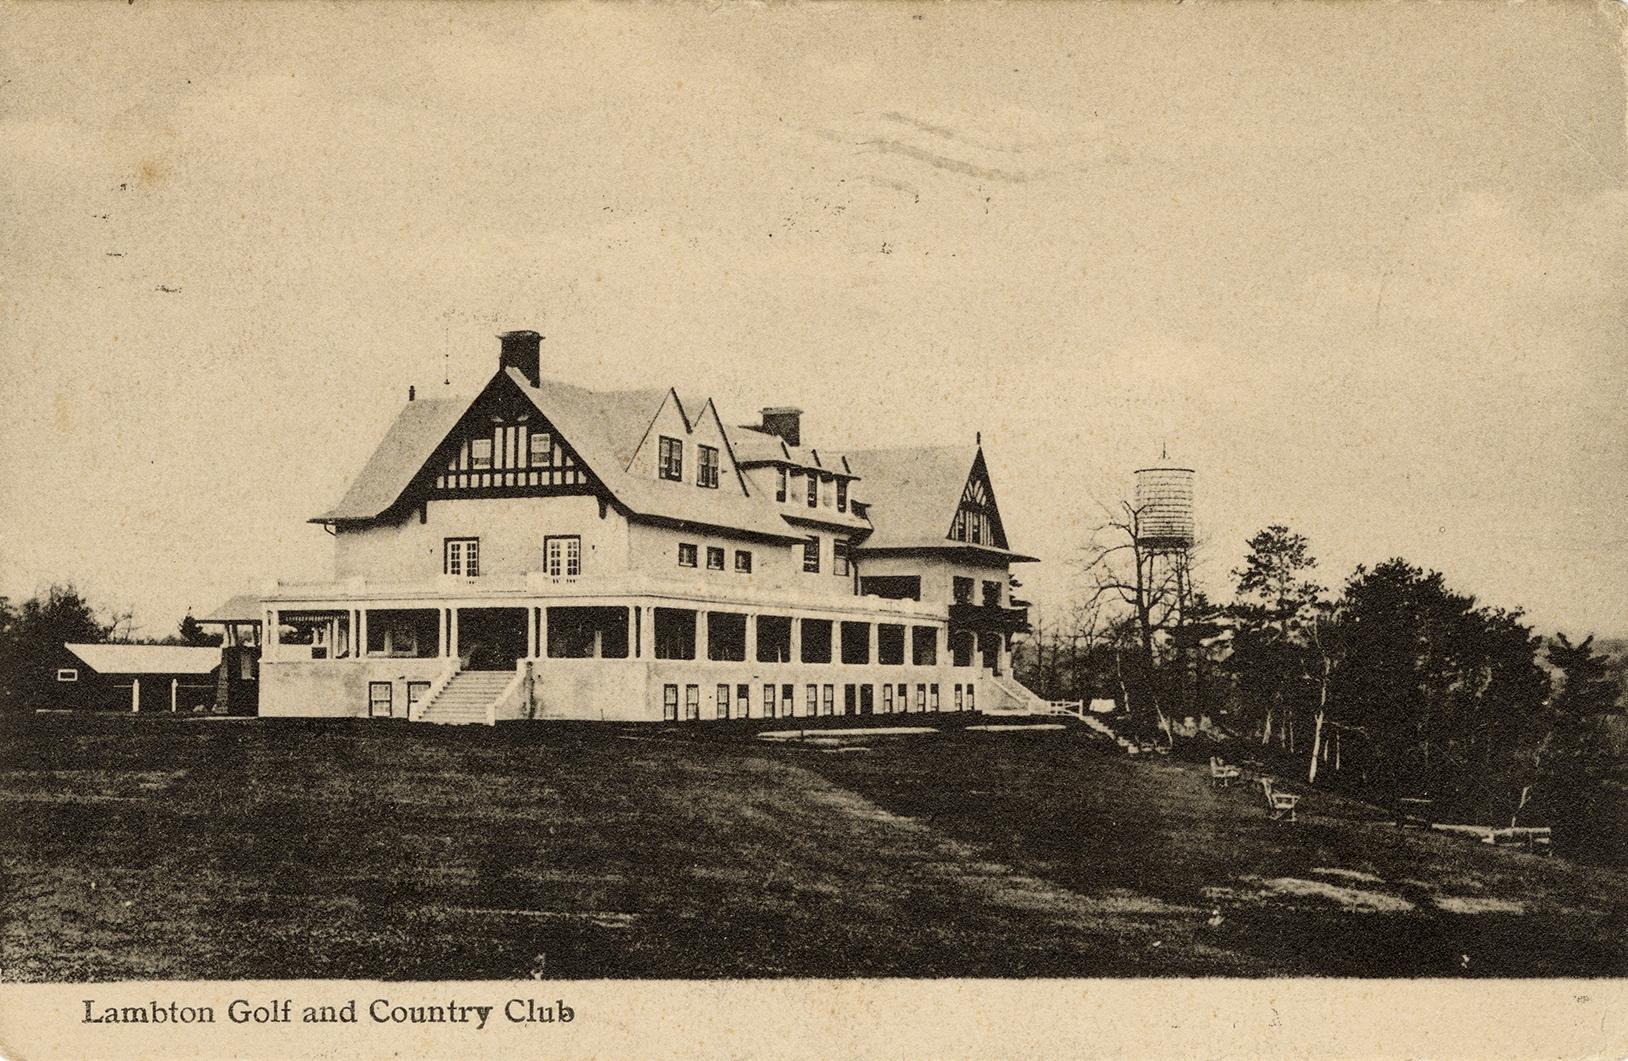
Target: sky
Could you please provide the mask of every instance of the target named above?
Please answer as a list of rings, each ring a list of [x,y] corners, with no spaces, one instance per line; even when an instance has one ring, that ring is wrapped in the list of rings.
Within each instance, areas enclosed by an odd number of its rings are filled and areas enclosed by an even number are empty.
[[[1402,555],[1488,603],[1523,608],[1540,628],[1628,635],[1628,161],[1621,5],[824,5],[820,6],[7,5],[0,43],[0,593],[20,597],[68,579],[154,637],[265,579],[323,577],[332,543],[309,519],[338,498],[415,384],[422,393],[473,392],[495,368],[499,330],[532,326],[544,333],[544,373],[590,387],[676,386],[713,396],[731,423],[778,403],[804,408],[804,437],[837,449],[983,440],[1012,546],[1042,558],[1018,574],[1048,611],[1079,586],[1074,563],[1095,524],[1160,452],[1197,470],[1202,584],[1224,599],[1250,533],[1282,522],[1309,536],[1323,582],[1337,587],[1355,567]]]

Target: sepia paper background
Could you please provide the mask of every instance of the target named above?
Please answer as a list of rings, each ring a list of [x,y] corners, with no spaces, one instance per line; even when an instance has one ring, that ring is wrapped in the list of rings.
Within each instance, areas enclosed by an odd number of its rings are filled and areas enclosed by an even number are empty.
[[[697,378],[738,421],[760,406],[795,399],[825,435],[880,445],[986,437],[1015,540],[1047,561],[1032,576],[1042,609],[1067,598],[1067,561],[1102,502],[1163,447],[1199,469],[1209,576],[1222,579],[1247,531],[1278,518],[1309,531],[1333,575],[1400,553],[1500,604],[1524,606],[1543,629],[1627,634],[1628,370],[1624,17],[1621,4],[1349,5],[177,5],[137,4],[0,6],[0,389],[0,593],[75,574],[159,635],[254,579],[321,569],[325,539],[303,521],[334,498],[406,391],[477,381],[488,369],[496,330],[538,326],[549,370],[608,387]],[[1621,983],[1343,982],[367,984],[0,986],[0,1052],[9,1057],[630,1056],[1622,1057],[1628,1050]],[[568,998],[579,1016],[568,1029],[97,1029],[75,1023],[83,997],[130,1005],[151,998],[504,998]]]

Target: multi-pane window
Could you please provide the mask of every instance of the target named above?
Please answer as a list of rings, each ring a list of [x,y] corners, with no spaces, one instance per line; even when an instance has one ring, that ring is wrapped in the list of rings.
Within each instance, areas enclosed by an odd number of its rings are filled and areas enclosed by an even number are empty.
[[[929,686],[930,706],[930,710],[934,712],[940,711],[940,686],[936,683]]]
[[[818,573],[820,569],[820,545],[818,536],[810,536],[805,541],[803,547],[803,571],[813,573]]]
[[[547,574],[551,577],[575,577],[580,574],[581,560],[581,536],[550,536],[545,539],[545,562]]]
[[[917,694],[916,699],[916,711],[925,711],[927,707],[926,688],[925,683],[918,683],[916,687]]]
[[[821,714],[828,716],[833,715],[834,711],[834,685],[830,684],[824,684],[822,692],[822,701]]]
[[[706,566],[708,570],[723,571],[724,567],[725,550],[721,547],[713,546],[708,546],[706,552]]]
[[[779,466],[776,470],[777,474],[776,485],[776,499],[779,503],[787,500],[787,469]]]
[[[529,437],[529,463],[534,466],[545,466],[550,464],[552,460],[552,439],[549,432],[532,432]]]
[[[763,718],[775,718],[776,710],[776,684],[766,683],[763,687]]]
[[[699,721],[700,715],[700,694],[698,685],[690,684],[685,687],[685,719],[691,721]]]
[[[658,444],[659,474],[660,478],[675,481],[683,481],[683,446],[680,440],[660,435]]]
[[[698,445],[698,470],[697,485],[707,488],[717,488],[719,484],[719,450],[715,447],[704,445]]]
[[[392,709],[393,683],[387,682],[369,682],[369,714],[373,717],[391,717]]]
[[[836,485],[836,505],[838,512],[846,512],[848,501],[848,481],[844,479],[838,479]]]
[[[894,702],[894,692],[892,683],[884,683],[882,687],[883,697],[883,702],[882,707],[883,713],[892,713]]]
[[[716,685],[715,702],[716,717],[720,719],[728,719],[730,715],[730,689],[728,684],[720,684]]]
[[[444,574],[462,577],[476,577],[479,573],[479,538],[450,538],[444,540]]]
[[[739,718],[749,718],[749,703],[750,685],[742,683],[737,685],[737,713]]]
[[[967,514],[965,510],[957,510],[953,521],[950,536],[952,540],[965,541],[967,536],[966,519]]]
[[[663,688],[663,717],[665,721],[676,721],[678,713],[678,686],[674,684],[665,684]]]
[[[488,469],[492,468],[493,450],[493,439],[489,437],[473,438],[470,443],[470,467],[474,469]]]
[[[810,471],[807,476],[807,507],[813,508],[818,506],[819,484],[819,479],[817,475]]]
[[[738,573],[750,574],[753,569],[753,556],[751,552],[746,550],[736,550],[734,557],[734,570]]]
[[[818,687],[814,684],[807,684],[805,687],[805,715],[809,717],[816,716],[818,709]]]
[[[833,544],[833,574],[839,577],[846,577],[850,574],[849,543],[846,539],[834,539]]]
[[[954,709],[958,712],[964,710],[964,703],[963,686],[958,683],[953,686],[954,698]]]
[[[690,543],[679,543],[678,548],[678,566],[693,568],[697,566],[698,558],[698,548],[696,544]]]
[[[408,713],[410,718],[414,713],[416,709],[421,705],[430,688],[432,683],[424,681],[408,681],[406,688]]]

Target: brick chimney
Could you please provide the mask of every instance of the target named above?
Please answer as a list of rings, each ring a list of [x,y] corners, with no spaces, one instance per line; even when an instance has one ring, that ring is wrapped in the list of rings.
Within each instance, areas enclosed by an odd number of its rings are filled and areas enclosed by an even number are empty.
[[[778,436],[788,445],[794,447],[800,446],[800,418],[803,410],[792,407],[766,407],[761,410],[761,423],[760,430]]]
[[[543,337],[537,332],[530,330],[517,330],[499,334],[501,344],[500,369],[512,367],[518,369],[534,387],[540,384],[540,343]]]

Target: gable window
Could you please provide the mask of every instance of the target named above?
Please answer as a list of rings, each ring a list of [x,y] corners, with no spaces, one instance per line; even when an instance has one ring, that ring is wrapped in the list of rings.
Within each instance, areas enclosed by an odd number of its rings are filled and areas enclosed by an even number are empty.
[[[967,514],[965,510],[957,510],[952,525],[950,537],[954,540],[965,541],[967,536],[966,518]]]
[[[833,539],[833,573],[839,577],[848,576],[850,572],[849,543],[846,539]]]
[[[820,569],[820,545],[818,536],[811,536],[804,540],[803,549],[803,571],[811,573],[818,573]]]
[[[79,678],[78,670],[75,668],[63,668],[56,671],[56,680],[59,682],[77,682]]]
[[[725,551],[722,547],[708,546],[706,552],[706,566],[708,570],[720,571],[724,570]]]
[[[776,501],[783,502],[787,500],[787,470],[784,466],[776,469],[777,474],[776,485]]]
[[[533,466],[546,466],[552,463],[552,441],[551,434],[547,432],[532,432],[529,437],[529,463]]]
[[[678,548],[678,566],[692,568],[697,567],[698,547],[692,543],[679,543]]]
[[[488,469],[492,468],[493,448],[493,440],[489,437],[475,438],[470,441],[470,467],[474,469]]]
[[[836,507],[838,512],[846,513],[848,505],[848,481],[844,479],[838,479],[836,485]]]
[[[736,550],[734,557],[734,569],[736,573],[750,574],[753,569],[753,554],[746,550]]]
[[[969,536],[972,543],[981,543],[982,539],[982,534],[983,514],[980,512],[974,512],[969,514],[970,534]]]
[[[659,436],[659,476],[664,480],[683,481],[683,450],[682,441],[664,436]]]
[[[550,577],[575,577],[580,574],[581,562],[581,536],[550,536],[545,538],[545,570]]]
[[[697,485],[706,488],[717,489],[719,484],[719,450],[715,447],[704,445],[698,445],[698,472]]]
[[[479,576],[479,538],[449,538],[444,540],[444,574],[448,575],[473,578]]]
[[[807,507],[813,508],[818,506],[819,494],[819,479],[817,475],[810,471],[807,476]]]

